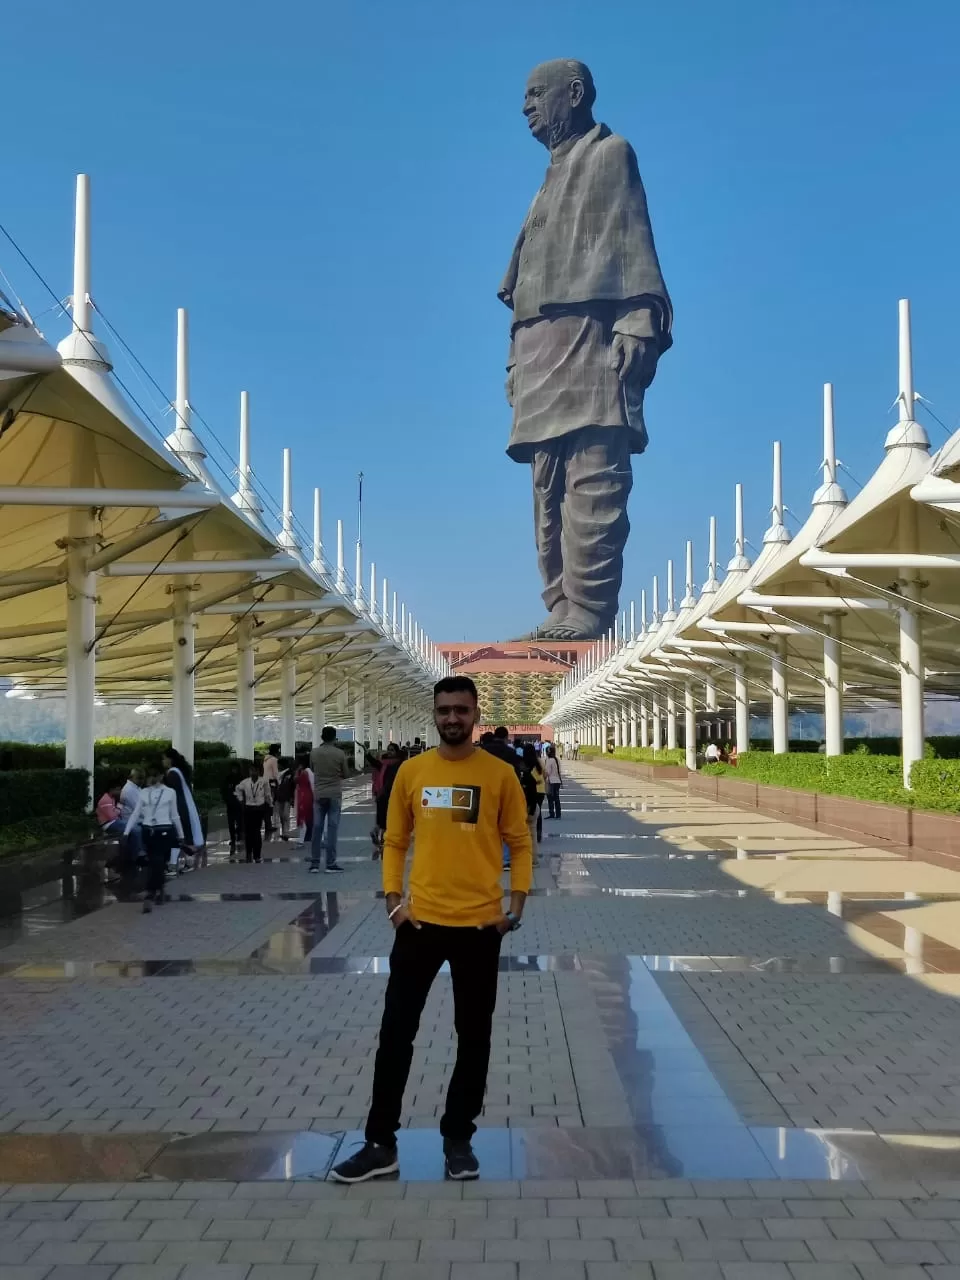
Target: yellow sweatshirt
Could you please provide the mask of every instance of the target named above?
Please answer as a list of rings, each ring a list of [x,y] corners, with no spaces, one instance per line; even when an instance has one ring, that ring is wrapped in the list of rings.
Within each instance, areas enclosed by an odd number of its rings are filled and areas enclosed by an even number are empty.
[[[386,893],[401,893],[407,852],[413,835],[414,850],[409,882],[409,898],[414,916],[423,922],[450,926],[475,927],[493,923],[502,913],[502,845],[506,842],[511,854],[511,890],[529,892],[532,878],[532,849],[525,798],[514,768],[479,748],[463,761],[444,760],[434,748],[406,761],[398,769],[390,797],[383,855],[383,885]]]

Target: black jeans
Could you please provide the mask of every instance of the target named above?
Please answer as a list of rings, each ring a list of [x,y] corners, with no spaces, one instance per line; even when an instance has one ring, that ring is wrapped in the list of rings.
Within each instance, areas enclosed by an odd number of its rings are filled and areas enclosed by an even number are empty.
[[[247,862],[255,861],[260,863],[262,851],[262,828],[264,820],[264,808],[260,806],[244,806],[244,833],[245,855]]]
[[[458,1040],[456,1062],[448,1090],[445,1111],[439,1127],[443,1138],[469,1141],[476,1129],[474,1121],[482,1108],[490,1055],[492,1019],[496,1001],[501,933],[495,928],[448,927],[423,923],[418,930],[406,922],[396,932],[390,959],[390,970],[375,1066],[372,1101],[365,1131],[366,1140],[393,1147],[400,1124],[402,1101],[413,1055],[413,1043],[429,991],[442,964],[449,961],[454,999],[454,1022]]]
[[[244,807],[241,801],[234,796],[228,796],[225,803],[231,853],[235,852],[238,844],[242,840],[243,828],[243,819]]]
[[[148,897],[162,896],[165,885],[165,874],[171,851],[178,838],[173,826],[162,826],[154,827],[144,826],[143,831],[143,840],[147,863],[146,890]]]
[[[560,790],[561,792],[561,784],[557,783],[547,783],[548,789],[547,797],[548,801],[549,817],[558,819],[562,816]]]

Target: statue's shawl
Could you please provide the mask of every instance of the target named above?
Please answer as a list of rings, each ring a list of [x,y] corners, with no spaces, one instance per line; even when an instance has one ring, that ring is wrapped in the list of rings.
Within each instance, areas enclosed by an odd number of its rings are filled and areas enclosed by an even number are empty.
[[[662,310],[661,351],[669,348],[672,309],[658,259],[636,156],[630,144],[602,123],[594,126],[562,159],[551,165],[518,239],[498,296],[513,310],[521,257],[535,207],[538,224],[523,265],[531,272],[523,284],[526,315],[517,314],[518,321],[562,307],[600,301],[621,304],[635,300],[656,298]]]

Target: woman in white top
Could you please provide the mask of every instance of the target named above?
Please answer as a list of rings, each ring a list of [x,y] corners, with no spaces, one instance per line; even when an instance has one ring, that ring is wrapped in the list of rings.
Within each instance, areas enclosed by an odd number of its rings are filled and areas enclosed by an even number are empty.
[[[550,743],[544,749],[543,765],[547,789],[548,817],[552,819],[560,819],[562,815],[561,809],[560,792],[562,785],[562,777],[555,747]]]
[[[158,763],[147,770],[147,786],[141,790],[124,832],[129,834],[138,823],[142,826],[143,841],[147,859],[147,880],[143,911],[149,914],[153,900],[158,906],[163,904],[166,867],[171,849],[184,842],[184,831],[178,811],[176,792],[162,782],[163,767]]]

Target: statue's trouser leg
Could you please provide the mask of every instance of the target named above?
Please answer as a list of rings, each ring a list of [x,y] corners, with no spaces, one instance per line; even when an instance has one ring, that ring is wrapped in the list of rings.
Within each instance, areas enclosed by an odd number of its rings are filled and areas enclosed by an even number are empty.
[[[554,441],[545,442],[533,455],[532,467],[535,533],[539,567],[544,586],[542,597],[548,609],[552,610],[563,598],[563,563],[561,510],[565,492],[565,460],[564,437]]]
[[[633,482],[628,431],[623,428],[585,428],[564,438],[566,445],[565,487],[561,511],[563,571],[563,592],[572,605],[590,613],[605,627],[611,625],[617,611],[623,572],[623,553],[630,527],[627,512],[627,503]]]

